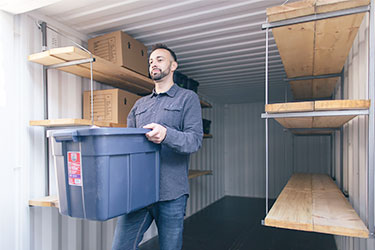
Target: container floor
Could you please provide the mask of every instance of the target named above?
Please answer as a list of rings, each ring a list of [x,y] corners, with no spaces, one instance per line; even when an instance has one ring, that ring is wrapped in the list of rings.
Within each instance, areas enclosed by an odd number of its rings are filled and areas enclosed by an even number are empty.
[[[226,196],[185,220],[183,250],[283,250],[337,250],[334,238],[332,235],[323,234],[267,227],[260,224],[265,215],[265,199]],[[140,250],[155,250],[159,249],[158,242],[158,236],[141,245]]]

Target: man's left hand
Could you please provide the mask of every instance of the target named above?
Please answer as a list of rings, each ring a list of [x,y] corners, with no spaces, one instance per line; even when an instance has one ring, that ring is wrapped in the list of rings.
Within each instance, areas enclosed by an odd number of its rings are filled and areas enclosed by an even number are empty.
[[[147,136],[148,140],[153,142],[157,144],[159,144],[163,141],[166,136],[167,129],[159,124],[153,123],[143,126],[143,128],[151,129],[153,130],[147,133],[146,134],[146,138]]]

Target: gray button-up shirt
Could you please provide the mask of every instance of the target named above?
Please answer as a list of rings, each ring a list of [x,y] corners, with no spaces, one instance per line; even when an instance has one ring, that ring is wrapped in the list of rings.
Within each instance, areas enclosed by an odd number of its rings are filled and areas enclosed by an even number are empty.
[[[175,84],[166,92],[159,94],[153,93],[138,100],[133,107],[128,116],[126,126],[140,128],[149,123],[157,123],[167,128],[166,136],[161,145],[160,183],[160,200],[162,201],[175,199],[185,194],[189,194],[188,173],[189,158],[191,153],[195,152],[201,147],[203,136],[201,109],[199,98],[193,91],[181,88]]]

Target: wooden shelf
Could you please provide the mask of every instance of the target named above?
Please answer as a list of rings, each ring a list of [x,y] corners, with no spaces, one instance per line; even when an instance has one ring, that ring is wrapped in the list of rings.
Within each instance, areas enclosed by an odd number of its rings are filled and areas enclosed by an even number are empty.
[[[340,190],[328,175],[316,174],[294,174],[288,182],[272,207],[265,219],[265,225],[274,227],[308,231],[354,237],[369,238],[369,232],[365,225]]]
[[[203,138],[212,138],[214,137],[210,134],[205,134],[204,133]]]
[[[29,200],[29,206],[44,207],[52,207],[59,208],[59,203],[57,195],[51,195],[53,196],[48,196],[35,199]],[[189,172],[188,179],[192,179],[201,176],[208,175],[212,175],[212,170],[189,170]]]
[[[54,207],[58,208],[59,206],[59,202],[56,194],[52,196],[42,197],[40,198],[29,200],[29,206],[47,207]]]
[[[265,106],[266,113],[275,114],[286,114],[290,112],[303,112],[326,111],[358,110],[362,110],[369,109],[370,105],[370,100],[330,100],[328,101],[298,102],[292,103],[285,103],[269,104]],[[288,128],[338,128],[355,117],[356,115],[325,116],[316,116],[304,117],[302,114],[301,117],[285,117],[275,118],[283,127]]]
[[[201,106],[203,108],[212,108],[212,105],[211,104],[206,102],[202,100],[200,100]]]
[[[212,170],[189,170],[188,180],[189,179],[190,179],[205,175],[212,175]]]
[[[273,35],[277,45],[288,78],[334,74],[340,73],[342,69],[362,21],[365,13],[355,14],[332,18],[275,28],[272,29]],[[335,11],[369,5],[369,0],[348,1],[346,0],[335,0],[331,1],[302,1],[266,9],[269,22],[274,22],[304,16]],[[331,97],[339,77],[333,78],[293,81],[290,82],[294,98],[297,99],[313,99],[327,97]]]
[[[291,132],[296,135],[329,135],[333,133],[334,131],[335,130],[331,130],[322,128],[321,129],[311,130],[312,129],[302,130],[297,130],[291,129]]]
[[[67,119],[62,119],[42,120],[33,120],[29,122],[29,125],[32,126],[55,127],[60,127],[81,126],[89,126],[93,125],[91,120],[85,119],[79,119],[69,118]],[[94,121],[94,125],[100,127],[126,127],[126,124],[121,124],[109,122],[101,121]]]
[[[93,64],[93,79],[111,86],[129,91],[133,93],[142,95],[150,93],[154,87],[153,81],[147,77],[123,67],[117,65],[100,57],[94,55],[95,61]],[[41,64],[47,66],[55,65],[61,63],[90,58],[90,55],[86,52],[74,46],[70,46],[68,47],[56,48],[46,51],[30,55],[28,58],[29,61]],[[81,77],[90,78],[90,63],[76,65],[59,68],[57,69],[74,74]]]
[[[70,118],[66,119],[61,119],[41,120],[33,120],[29,121],[29,125],[32,126],[54,127],[62,127],[83,126],[92,126],[92,121],[87,119],[79,119]],[[108,122],[100,121],[94,121],[94,125],[100,127],[126,127],[126,124],[121,124]],[[214,137],[210,134],[205,134],[204,133],[203,138],[212,138]]]

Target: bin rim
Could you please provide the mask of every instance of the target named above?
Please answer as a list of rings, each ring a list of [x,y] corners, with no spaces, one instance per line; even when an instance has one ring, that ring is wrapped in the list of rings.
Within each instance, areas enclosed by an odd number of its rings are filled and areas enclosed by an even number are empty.
[[[152,131],[150,129],[140,128],[104,128],[100,127],[102,128],[94,128],[70,129],[66,129],[58,131],[56,131],[51,135],[54,137],[65,136],[68,134],[79,137],[80,136],[93,136],[114,135],[128,135],[145,134],[150,131]]]

